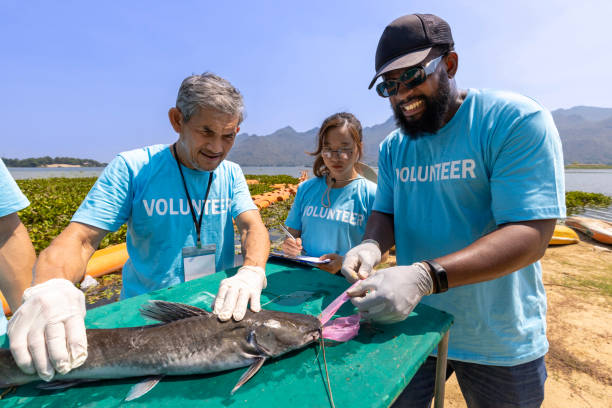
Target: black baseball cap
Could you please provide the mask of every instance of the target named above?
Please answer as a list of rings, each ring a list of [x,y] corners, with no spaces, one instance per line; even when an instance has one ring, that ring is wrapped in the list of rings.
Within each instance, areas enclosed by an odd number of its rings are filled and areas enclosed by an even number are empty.
[[[400,68],[414,66],[425,60],[434,46],[441,45],[454,46],[450,27],[446,21],[436,15],[428,14],[412,14],[400,17],[389,24],[385,29],[379,41],[376,53],[375,62],[376,73],[367,89],[371,89],[378,77],[387,72]]]

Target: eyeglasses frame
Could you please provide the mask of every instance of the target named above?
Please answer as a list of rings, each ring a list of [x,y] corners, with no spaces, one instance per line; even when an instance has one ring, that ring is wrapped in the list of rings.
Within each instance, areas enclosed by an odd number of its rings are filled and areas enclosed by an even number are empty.
[[[381,82],[376,86],[376,90],[379,96],[386,98],[397,94],[401,85],[403,85],[408,89],[413,88],[425,82],[428,76],[432,74],[437,68],[441,61],[447,54],[447,52],[430,61],[424,66],[415,66],[407,68],[399,77],[397,80],[386,80]],[[419,79],[411,81],[403,79],[410,72],[409,78],[414,78],[416,73],[420,73]],[[383,87],[386,86],[388,92],[392,84],[395,90],[387,95],[384,95]]]
[[[343,160],[347,160],[351,158],[354,153],[355,148],[354,146],[351,148],[342,148],[334,150],[327,148],[322,148],[321,152],[321,156],[330,159],[334,156],[334,153],[339,159]],[[348,157],[344,158],[340,155],[344,154]],[[329,157],[326,156],[329,155]]]

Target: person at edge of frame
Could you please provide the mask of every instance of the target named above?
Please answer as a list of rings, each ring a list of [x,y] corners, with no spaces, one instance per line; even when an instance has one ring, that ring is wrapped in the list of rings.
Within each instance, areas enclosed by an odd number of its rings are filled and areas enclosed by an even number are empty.
[[[44,381],[50,381],[56,372],[64,374],[84,363],[87,357],[87,341],[84,323],[85,311],[84,294],[73,285],[83,278],[87,263],[104,236],[127,222],[126,240],[129,257],[123,268],[122,299],[173,285],[199,276],[204,269],[209,273],[234,267],[234,219],[240,234],[245,262],[235,275],[222,280],[215,300],[214,309],[220,320],[243,319],[249,302],[251,310],[260,311],[260,291],[266,287],[265,267],[269,251],[269,235],[252,200],[242,171],[238,165],[224,160],[233,145],[243,119],[243,99],[239,91],[225,79],[211,73],[188,76],[181,84],[175,106],[169,110],[169,120],[179,139],[172,145],[153,145],[121,153],[106,167],[67,226],[40,255],[34,269],[33,286],[27,289],[23,302],[8,325],[10,348],[16,363],[25,373],[38,374]]]
[[[445,311],[455,316],[449,339],[447,378],[454,371],[468,407],[539,407],[543,401],[546,372],[544,357],[548,349],[546,334],[546,299],[539,260],[543,255],[554,230],[556,219],[565,217],[563,161],[560,139],[550,113],[532,99],[507,91],[456,88],[455,79],[459,60],[448,23],[438,16],[427,14],[414,14],[397,18],[386,27],[379,41],[375,59],[375,73],[370,89],[379,77],[383,79],[376,87],[377,93],[390,101],[398,127],[380,144],[377,195],[362,243],[350,250],[345,257],[341,273],[351,282],[362,279],[349,294],[364,317],[380,323],[393,323],[405,320],[419,302]],[[434,393],[436,352],[426,360],[393,405],[399,407],[428,407]],[[372,272],[382,253],[396,244],[397,266]]]
[[[283,252],[292,256],[300,255],[303,249],[307,255],[317,257],[330,262],[315,265],[320,269],[333,274],[339,273],[345,253],[353,246],[361,241],[376,193],[376,184],[360,175],[359,159],[363,156],[362,129],[360,121],[351,113],[341,112],[330,116],[323,121],[318,134],[316,150],[312,154],[315,158],[313,169],[314,177],[300,184],[292,207],[287,217],[286,224],[292,236],[285,239],[282,245]]]
[[[23,292],[30,286],[32,279],[32,268],[36,259],[36,255],[27,231],[18,215],[18,211],[22,210],[31,204],[21,191],[9,172],[2,160],[0,160],[0,211],[0,290],[4,296],[11,310],[15,311],[21,303]],[[0,302],[0,337],[6,333],[8,323]]]

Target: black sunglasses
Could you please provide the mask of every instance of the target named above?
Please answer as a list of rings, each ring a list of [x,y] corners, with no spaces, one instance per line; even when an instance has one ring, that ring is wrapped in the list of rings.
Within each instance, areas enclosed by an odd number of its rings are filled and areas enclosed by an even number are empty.
[[[400,85],[404,85],[408,89],[413,88],[425,82],[427,76],[434,72],[442,59],[445,55],[442,55],[432,60],[424,66],[417,66],[406,69],[397,80],[387,80],[380,83],[376,86],[377,93],[382,97],[389,97],[398,93]]]

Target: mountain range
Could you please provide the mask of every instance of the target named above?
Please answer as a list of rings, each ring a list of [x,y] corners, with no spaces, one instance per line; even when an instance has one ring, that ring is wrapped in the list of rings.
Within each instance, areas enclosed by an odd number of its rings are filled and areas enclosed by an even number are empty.
[[[554,110],[552,114],[562,140],[565,164],[578,163],[591,163],[612,165],[612,108],[605,108],[581,106],[571,108]],[[316,137],[319,129],[315,128],[303,132],[299,132],[288,126],[278,130],[271,134],[262,136],[246,134],[239,134],[235,144],[227,158],[244,166],[311,166],[313,159],[306,153],[315,150]],[[367,164],[376,165],[378,146],[387,135],[396,128],[395,120],[391,117],[383,123],[363,129],[364,151],[364,160]]]

